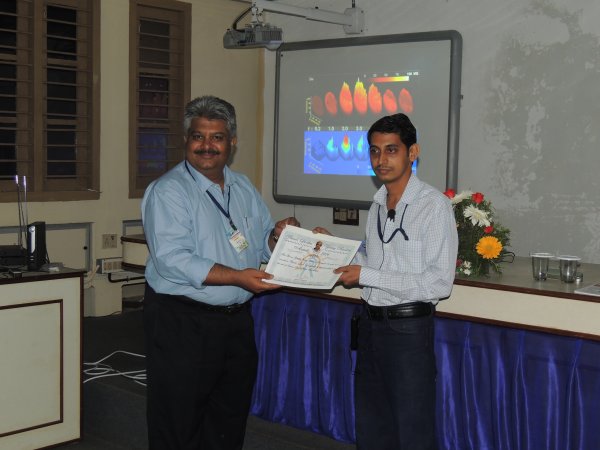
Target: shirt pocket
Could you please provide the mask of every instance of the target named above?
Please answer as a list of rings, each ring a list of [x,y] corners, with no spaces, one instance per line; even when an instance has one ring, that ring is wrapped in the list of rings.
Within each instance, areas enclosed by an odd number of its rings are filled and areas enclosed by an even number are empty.
[[[421,241],[409,240],[394,240],[393,247],[393,255],[392,259],[397,270],[406,273],[422,273],[425,269],[425,261],[423,253],[423,245]]]

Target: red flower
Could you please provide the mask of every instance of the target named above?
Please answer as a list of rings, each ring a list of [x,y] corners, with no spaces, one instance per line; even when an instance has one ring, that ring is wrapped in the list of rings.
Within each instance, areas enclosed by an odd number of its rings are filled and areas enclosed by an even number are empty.
[[[489,234],[493,232],[494,231],[494,227],[491,225],[484,228],[484,233]]]
[[[455,197],[456,193],[454,189],[448,188],[444,193],[444,195],[451,199]]]
[[[473,200],[475,204],[479,204],[484,201],[484,196],[482,193],[478,192],[472,194],[472,200]]]
[[[462,265],[463,261],[461,259],[457,259],[456,262],[456,267],[458,267]]]

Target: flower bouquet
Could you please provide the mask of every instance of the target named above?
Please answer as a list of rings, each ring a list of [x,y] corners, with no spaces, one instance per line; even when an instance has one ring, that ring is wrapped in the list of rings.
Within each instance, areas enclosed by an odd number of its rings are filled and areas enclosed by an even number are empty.
[[[464,191],[458,194],[452,189],[448,189],[444,193],[452,202],[457,228],[459,242],[456,269],[457,274],[468,276],[488,275],[490,267],[496,272],[501,273],[500,263],[505,255],[511,253],[505,250],[509,243],[510,231],[494,220],[494,211],[490,202],[485,199],[483,194],[478,192]]]

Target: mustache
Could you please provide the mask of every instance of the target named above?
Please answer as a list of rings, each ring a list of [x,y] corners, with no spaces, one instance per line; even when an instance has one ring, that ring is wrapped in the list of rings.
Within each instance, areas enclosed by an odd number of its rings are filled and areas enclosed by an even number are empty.
[[[199,155],[219,155],[220,153],[220,151],[213,149],[208,149],[206,150],[198,150],[194,151],[194,154]]]

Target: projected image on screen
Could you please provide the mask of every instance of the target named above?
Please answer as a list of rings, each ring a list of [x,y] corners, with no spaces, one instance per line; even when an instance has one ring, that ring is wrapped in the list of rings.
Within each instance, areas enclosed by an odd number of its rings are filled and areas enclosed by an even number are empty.
[[[306,118],[306,129],[304,133],[304,174],[373,176],[375,175],[370,163],[365,123],[372,123],[384,114],[393,114],[401,112],[410,115],[415,107],[412,91],[419,72],[409,72],[402,75],[397,72],[391,76],[387,74],[358,77],[352,86],[344,80],[344,73],[337,76],[309,76],[309,90],[313,89],[317,91],[305,99]],[[322,94],[322,86],[330,85],[331,88]],[[417,162],[415,161],[412,171],[416,173]],[[324,81],[323,78],[331,78],[331,82]],[[412,77],[413,87],[408,86]]]
[[[277,52],[276,78],[273,195],[277,202],[331,206],[368,208],[379,185],[370,163],[367,132],[371,125],[383,116],[399,113],[406,113],[416,127],[421,151],[418,161],[418,177],[442,191],[454,182],[456,166],[460,80],[460,36],[455,31],[408,34],[286,43]]]

